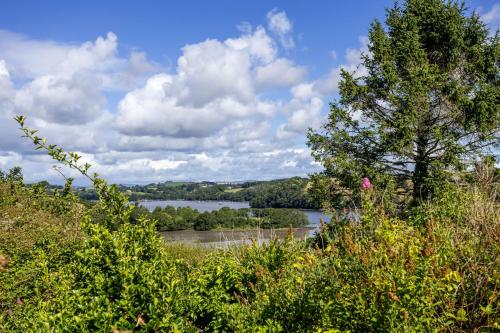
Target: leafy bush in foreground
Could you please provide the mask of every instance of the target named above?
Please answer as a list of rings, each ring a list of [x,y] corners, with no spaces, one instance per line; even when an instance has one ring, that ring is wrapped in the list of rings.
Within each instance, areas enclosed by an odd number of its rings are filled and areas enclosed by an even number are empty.
[[[492,332],[500,330],[500,217],[495,187],[462,187],[451,185],[442,188],[434,200],[413,209],[405,220],[388,216],[377,202],[378,191],[367,186],[362,192],[362,212],[359,221],[339,221],[325,227],[312,244],[295,241],[291,238],[214,251],[196,260],[191,251],[180,252],[163,244],[155,231],[153,222],[141,218],[136,224],[129,223],[125,208],[120,206],[119,194],[99,180],[104,223],[96,223],[90,210],[74,201],[70,194],[49,195],[42,191],[24,187],[19,179],[0,180],[0,270],[0,332],[118,332],[122,331],[177,332],[291,332],[366,332],[374,331],[397,332],[432,331],[468,332],[475,331]]]
[[[143,220],[137,225],[125,224],[114,230],[80,220],[77,235],[84,235],[84,241],[72,242],[52,231],[68,227],[58,223],[69,216],[45,213],[42,208],[14,212],[12,206],[2,206],[2,220],[6,211],[16,220],[25,211],[37,221],[36,211],[49,217],[48,229],[38,230],[39,239],[48,239],[38,245],[26,247],[14,241],[27,230],[17,224],[2,231],[1,251],[10,261],[8,269],[0,275],[2,285],[0,331],[41,331],[70,332],[126,330],[159,331],[298,331],[322,332],[327,331],[476,331],[492,332],[500,327],[499,287],[500,283],[500,216],[495,203],[478,190],[449,187],[435,202],[419,209],[406,221],[388,217],[375,206],[370,206],[374,191],[365,193],[364,213],[359,223],[334,223],[316,237],[322,238],[324,247],[320,248],[290,239],[215,251],[201,259],[188,261],[161,243],[151,223]],[[2,198],[12,199],[12,195],[3,193]]]

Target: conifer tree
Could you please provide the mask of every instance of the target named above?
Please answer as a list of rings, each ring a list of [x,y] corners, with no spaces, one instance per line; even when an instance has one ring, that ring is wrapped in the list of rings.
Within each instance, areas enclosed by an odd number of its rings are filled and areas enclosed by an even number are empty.
[[[464,168],[467,161],[471,161],[486,153],[498,153],[500,114],[499,110],[500,94],[499,80],[500,42],[498,31],[492,35],[477,13],[467,15],[465,5],[454,1],[430,0],[406,0],[387,11],[385,25],[376,20],[370,26],[368,51],[362,58],[363,75],[343,71],[340,85],[340,98],[332,104],[328,121],[320,131],[309,131],[308,142],[315,159],[324,165],[326,174],[339,180],[342,186],[353,188],[359,186],[362,176],[376,179],[400,177],[411,179],[413,183],[413,199],[428,198],[439,181],[451,171]]]

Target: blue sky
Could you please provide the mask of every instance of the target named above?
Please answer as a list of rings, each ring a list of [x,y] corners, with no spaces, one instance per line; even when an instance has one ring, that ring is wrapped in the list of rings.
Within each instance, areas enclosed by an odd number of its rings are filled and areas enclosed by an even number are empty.
[[[239,180],[279,178],[297,175],[303,176],[321,169],[311,159],[305,144],[305,133],[308,127],[318,128],[326,115],[328,103],[336,96],[339,68],[360,71],[359,56],[366,48],[366,35],[371,21],[376,18],[383,20],[386,9],[393,1],[185,1],[179,2],[167,1],[11,1],[3,3],[0,15],[0,116],[0,170],[21,164],[29,182],[44,179],[60,183],[60,178],[51,168],[52,162],[18,139],[11,116],[23,112],[44,136],[68,149],[80,152],[102,174],[115,182],[139,183],[177,179],[188,180]],[[500,2],[483,0],[466,2],[469,8],[478,10],[493,29],[500,24]]]
[[[163,61],[168,58],[173,61],[179,56],[181,47],[187,44],[196,43],[208,38],[226,39],[235,36],[239,24],[246,21],[254,25],[265,24],[266,14],[275,7],[284,10],[289,18],[293,20],[295,33],[304,36],[300,47],[292,53],[296,56],[304,57],[304,61],[324,66],[330,64],[329,53],[334,46],[340,50],[355,46],[358,36],[366,34],[371,19],[384,16],[384,8],[391,5],[392,1],[316,1],[307,3],[302,1],[190,1],[175,2],[171,1],[71,1],[13,1],[4,3],[0,16],[3,28],[26,34],[33,38],[73,42],[92,40],[110,30],[119,36],[121,47],[143,49],[154,61]]]

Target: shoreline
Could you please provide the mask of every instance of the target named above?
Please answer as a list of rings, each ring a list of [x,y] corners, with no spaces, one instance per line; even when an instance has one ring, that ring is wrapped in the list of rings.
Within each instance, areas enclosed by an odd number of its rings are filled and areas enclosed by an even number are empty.
[[[279,209],[294,209],[304,211],[321,211],[321,208],[312,208],[290,207],[250,207],[250,201],[241,201],[229,200],[209,199],[205,199],[201,200],[197,199],[140,199],[129,202],[134,203],[140,204],[142,202],[168,201],[172,201],[193,202],[210,202],[233,203],[245,203],[249,206],[244,208],[255,209],[264,209],[268,208]]]
[[[274,238],[284,239],[291,232],[294,238],[299,239],[303,239],[311,237],[313,233],[317,228],[313,226],[303,226],[305,227],[285,228],[273,229],[251,228],[225,229],[217,229],[202,231],[197,231],[193,229],[174,231],[163,231],[158,233],[164,241],[169,242],[192,244],[211,244],[215,245],[236,244],[248,243],[252,241],[267,241]]]

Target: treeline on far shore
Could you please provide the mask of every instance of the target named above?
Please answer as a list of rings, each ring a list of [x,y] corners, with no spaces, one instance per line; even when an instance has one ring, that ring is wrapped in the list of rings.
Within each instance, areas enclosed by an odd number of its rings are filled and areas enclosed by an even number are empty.
[[[305,178],[293,177],[294,178],[266,181],[261,181],[238,183],[190,182],[167,182],[144,185],[131,185],[133,186],[119,185],[118,188],[127,195],[130,201],[151,200],[204,200],[249,202],[252,208],[282,208],[315,209],[319,208],[318,202],[314,200],[307,190],[309,180]],[[77,188],[76,193],[81,199],[88,200],[97,200],[97,195],[94,189]]]
[[[144,218],[156,221],[156,229],[159,231],[168,231],[192,229],[201,231],[224,228],[232,229],[239,228],[249,228],[258,227],[266,229],[276,228],[299,227],[304,226],[308,224],[308,218],[302,211],[294,209],[281,209],[269,208],[261,209],[247,208],[235,209],[224,207],[219,210],[210,212],[201,212],[190,207],[176,207],[169,206],[162,208],[157,206],[152,212],[142,206],[136,206],[132,212],[131,217],[132,222],[138,223],[141,218]]]

